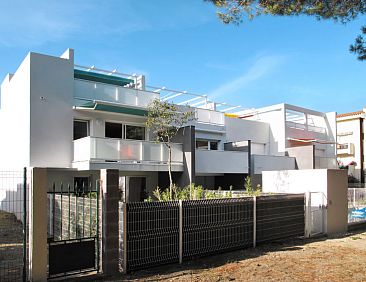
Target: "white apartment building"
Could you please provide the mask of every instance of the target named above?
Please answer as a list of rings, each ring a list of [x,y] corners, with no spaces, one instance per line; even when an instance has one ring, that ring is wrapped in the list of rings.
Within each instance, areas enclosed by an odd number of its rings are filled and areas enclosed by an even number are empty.
[[[117,72],[79,66],[74,63],[74,51],[70,48],[60,57],[30,52],[13,75],[8,73],[1,85],[0,127],[3,133],[0,139],[1,168],[24,167],[43,167],[54,168],[49,172],[50,178],[56,179],[67,172],[68,179],[60,179],[66,182],[91,182],[97,180],[100,169],[118,169],[120,173],[120,185],[129,201],[138,201],[158,186],[165,188],[168,182],[167,151],[165,144],[156,144],[145,126],[148,103],[156,99],[172,102],[183,107],[190,106],[195,111],[196,120],[181,130],[176,138],[173,150],[173,171],[174,181],[181,186],[191,183],[203,184],[207,188],[225,188],[243,189],[244,177],[251,174],[255,183],[261,183],[260,174],[266,170],[328,168],[336,168],[336,148],[335,144],[336,128],[335,113],[323,113],[286,104],[281,104],[253,110],[245,110],[209,101],[207,96],[192,94],[182,91],[169,90],[164,87],[148,87],[143,76],[121,74]]]
[[[364,165],[365,143],[364,138],[365,126],[364,122],[365,116],[365,109],[359,111],[346,113],[337,115],[337,158],[340,166],[347,167],[348,165],[348,174],[351,175],[357,179],[357,181],[364,183],[365,182],[364,171]]]

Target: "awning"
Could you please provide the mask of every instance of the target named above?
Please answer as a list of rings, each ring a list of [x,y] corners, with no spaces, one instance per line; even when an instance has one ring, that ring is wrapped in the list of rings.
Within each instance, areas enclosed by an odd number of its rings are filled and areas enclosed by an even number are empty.
[[[127,105],[111,103],[103,101],[99,101],[95,100],[93,101],[87,102],[81,105],[73,107],[75,108],[73,109],[80,110],[92,110],[108,112],[125,114],[141,116],[147,116],[147,110],[139,108],[135,108],[127,106]]]
[[[134,80],[116,76],[97,73],[89,71],[85,71],[77,69],[75,69],[74,72],[74,78],[104,83],[120,86],[124,86],[131,83],[134,83]]]
[[[336,144],[336,142],[332,141],[321,140],[317,139],[303,138],[294,138],[288,137],[287,140],[292,141],[294,141],[306,143],[311,143],[328,144]]]

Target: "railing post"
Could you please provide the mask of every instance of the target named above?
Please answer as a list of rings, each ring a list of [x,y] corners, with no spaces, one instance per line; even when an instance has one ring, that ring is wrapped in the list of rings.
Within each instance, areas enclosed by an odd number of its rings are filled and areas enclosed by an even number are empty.
[[[311,198],[311,194],[309,191],[305,193],[305,237],[309,238],[311,235]]]
[[[27,211],[27,169],[28,168],[24,167],[23,174],[23,282],[27,281],[27,266],[26,262],[28,261],[26,259],[27,251]]]
[[[126,273],[127,271],[127,244],[128,246],[127,237],[127,204],[128,203],[124,202],[122,204],[122,209],[123,215],[122,213],[123,219],[123,239],[122,237],[123,243],[123,267],[123,272]]]
[[[182,264],[183,258],[183,211],[182,200],[179,200],[179,263]]]
[[[257,225],[256,227],[257,223],[257,206],[256,201],[257,203],[257,197],[255,196],[253,196],[253,248],[257,247],[256,246],[256,239],[257,235],[256,237]]]

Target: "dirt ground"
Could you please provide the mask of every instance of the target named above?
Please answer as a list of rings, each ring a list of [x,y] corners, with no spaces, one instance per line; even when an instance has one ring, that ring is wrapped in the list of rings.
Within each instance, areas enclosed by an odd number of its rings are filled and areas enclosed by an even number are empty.
[[[106,281],[232,281],[366,281],[366,232],[356,232],[341,238],[322,238],[307,240],[298,239],[294,240],[277,242],[273,244],[263,245],[253,249],[240,250],[233,252],[210,257],[206,257],[185,263],[180,266],[167,266],[141,271]]]

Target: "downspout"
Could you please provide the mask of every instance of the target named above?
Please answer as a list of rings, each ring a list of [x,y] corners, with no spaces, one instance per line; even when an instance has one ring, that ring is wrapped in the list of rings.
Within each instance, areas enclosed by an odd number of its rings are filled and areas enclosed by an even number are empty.
[[[360,119],[360,163],[361,161],[360,168],[360,179],[363,184],[364,182],[364,150],[363,146],[364,142],[364,136],[363,123],[363,119],[362,117],[358,118]]]

